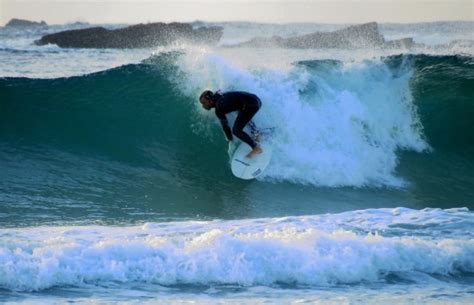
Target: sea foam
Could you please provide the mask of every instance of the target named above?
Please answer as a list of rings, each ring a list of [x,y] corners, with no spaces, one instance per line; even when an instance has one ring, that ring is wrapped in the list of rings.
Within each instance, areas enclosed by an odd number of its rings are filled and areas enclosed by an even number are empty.
[[[247,67],[235,66],[224,57],[206,50],[188,52],[178,61],[183,77],[177,84],[184,94],[196,99],[202,89],[238,90],[250,91],[258,95],[264,104],[254,119],[259,128],[275,127],[275,132],[271,138],[274,148],[272,162],[261,178],[325,186],[402,186],[405,182],[394,174],[398,163],[397,154],[398,150],[412,150],[420,152],[429,150],[410,90],[411,68],[409,62],[403,62],[396,68],[391,68],[381,59],[347,63],[331,60],[316,60],[293,63],[289,69],[269,69],[265,64]],[[202,120],[203,113],[198,111],[197,121]]]
[[[431,215],[437,214],[440,220],[430,223],[434,227],[449,226],[450,230],[464,232],[472,222],[472,213],[466,210],[435,210],[383,209],[351,212],[329,215],[228,221],[153,223],[130,227],[111,227],[99,226],[22,228],[0,230],[0,288],[17,291],[32,291],[67,285],[79,286],[90,285],[107,286],[116,283],[136,283],[166,285],[222,285],[233,284],[250,287],[261,285],[271,286],[277,284],[304,286],[329,286],[341,284],[375,283],[392,278],[417,282],[438,281],[440,277],[462,276],[464,272],[474,272],[474,240],[468,237],[427,235],[415,236],[419,226]],[[387,229],[369,231],[370,223],[385,223]],[[392,232],[390,228],[393,223],[406,225],[402,233],[400,225]],[[367,221],[361,225],[362,214],[366,215]],[[338,221],[352,228],[342,226]],[[413,236],[405,236],[411,232]]]

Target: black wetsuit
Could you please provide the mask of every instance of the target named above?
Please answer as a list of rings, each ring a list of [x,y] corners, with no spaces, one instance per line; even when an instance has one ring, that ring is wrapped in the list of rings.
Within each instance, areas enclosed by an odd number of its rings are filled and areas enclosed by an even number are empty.
[[[232,134],[233,134],[253,148],[258,145],[246,132],[242,131],[246,124],[248,124],[252,118],[257,112],[261,106],[261,101],[256,95],[246,92],[237,91],[222,93],[216,101],[215,110],[216,116],[220,119],[222,127],[228,140],[231,141],[233,137]],[[238,114],[232,129],[230,127],[227,119],[226,114],[234,111],[238,111]]]

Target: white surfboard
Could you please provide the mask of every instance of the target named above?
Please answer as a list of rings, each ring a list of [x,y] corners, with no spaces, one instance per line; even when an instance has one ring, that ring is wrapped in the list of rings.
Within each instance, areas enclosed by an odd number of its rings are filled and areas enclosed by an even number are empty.
[[[231,168],[232,172],[236,177],[247,180],[255,178],[261,174],[262,174],[265,169],[268,165],[270,161],[272,153],[271,145],[260,144],[262,148],[263,152],[255,155],[249,159],[245,156],[251,151],[251,147],[245,143],[241,143],[235,151],[232,158],[231,163]]]

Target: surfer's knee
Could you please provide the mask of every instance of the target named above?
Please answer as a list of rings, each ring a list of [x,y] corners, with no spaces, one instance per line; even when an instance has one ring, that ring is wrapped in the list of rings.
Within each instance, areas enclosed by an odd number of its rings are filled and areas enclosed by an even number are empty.
[[[235,126],[232,127],[232,132],[235,136],[240,137],[238,136],[242,135],[243,131],[243,129],[239,127]]]

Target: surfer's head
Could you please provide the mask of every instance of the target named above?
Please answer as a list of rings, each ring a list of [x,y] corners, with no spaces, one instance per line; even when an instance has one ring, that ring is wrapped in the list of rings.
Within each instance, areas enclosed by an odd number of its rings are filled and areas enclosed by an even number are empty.
[[[214,107],[215,107],[215,100],[213,91],[207,90],[201,93],[199,100],[201,104],[204,109],[209,110]]]

